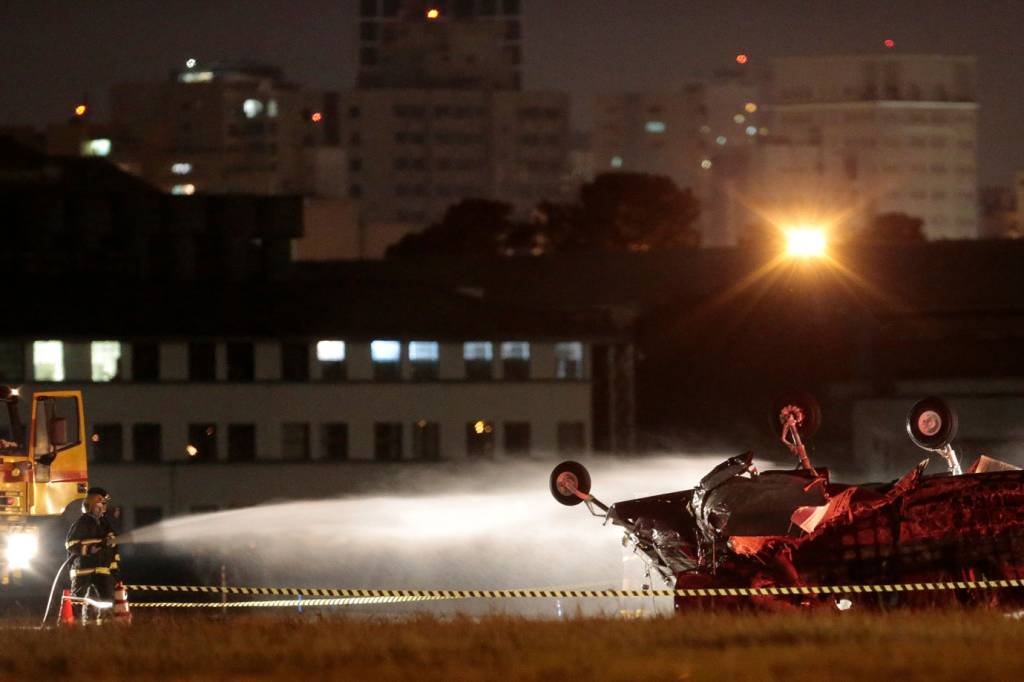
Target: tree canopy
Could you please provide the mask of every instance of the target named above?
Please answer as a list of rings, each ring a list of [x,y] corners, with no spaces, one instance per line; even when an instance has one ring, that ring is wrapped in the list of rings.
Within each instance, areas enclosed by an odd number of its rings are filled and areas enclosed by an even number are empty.
[[[389,258],[430,253],[489,255],[532,255],[583,251],[606,252],[633,252],[699,246],[699,234],[693,226],[700,212],[698,202],[688,189],[682,191],[669,177],[635,173],[606,173],[582,186],[577,201],[568,203],[546,202],[538,205],[529,220],[513,220],[511,204],[483,199],[465,199],[447,209],[441,220],[418,233],[408,235],[387,250]]]

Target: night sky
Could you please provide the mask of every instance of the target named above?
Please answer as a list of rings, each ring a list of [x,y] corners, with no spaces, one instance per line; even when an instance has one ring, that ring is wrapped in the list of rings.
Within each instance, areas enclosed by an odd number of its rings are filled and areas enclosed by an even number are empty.
[[[717,67],[731,65],[736,52],[749,53],[752,65],[771,56],[883,52],[882,40],[892,38],[903,53],[975,54],[978,58],[979,99],[981,105],[979,158],[982,184],[1009,184],[1013,171],[1024,167],[1024,67],[1024,0],[964,0],[830,2],[823,0],[523,0],[525,84],[529,89],[558,89],[584,96],[599,92],[671,88]],[[353,86],[356,68],[355,0],[4,0],[0,13],[0,124],[44,124],[66,118],[77,100],[86,92],[98,118],[106,116],[108,88],[117,81],[161,79],[192,55],[202,61],[257,60],[280,65],[291,80],[321,88],[344,90]],[[581,106],[575,117],[580,128],[589,125]]]

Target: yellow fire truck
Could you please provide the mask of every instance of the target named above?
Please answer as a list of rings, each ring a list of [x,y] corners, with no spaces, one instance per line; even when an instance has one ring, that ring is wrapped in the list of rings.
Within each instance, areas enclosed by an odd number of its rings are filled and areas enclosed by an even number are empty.
[[[21,399],[17,388],[0,387],[0,448],[0,584],[21,580],[26,569],[44,569],[63,549],[63,534],[71,516],[80,512],[77,502],[83,498],[88,488],[87,447],[85,440],[85,420],[81,391],[37,391],[30,398],[30,418],[27,425],[22,421],[19,407]],[[61,535],[59,543],[54,534]]]

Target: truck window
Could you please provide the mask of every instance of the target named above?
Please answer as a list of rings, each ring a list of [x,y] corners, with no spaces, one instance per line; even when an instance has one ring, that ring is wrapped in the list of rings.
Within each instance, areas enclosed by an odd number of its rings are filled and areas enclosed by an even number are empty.
[[[77,399],[72,397],[62,398],[44,397],[37,400],[34,456],[44,463],[49,463],[60,451],[81,443],[81,434],[79,430],[79,412]]]

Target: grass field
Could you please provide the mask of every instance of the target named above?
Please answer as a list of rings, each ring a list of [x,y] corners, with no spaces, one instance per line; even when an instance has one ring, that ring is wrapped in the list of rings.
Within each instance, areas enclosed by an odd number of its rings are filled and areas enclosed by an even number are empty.
[[[1024,675],[1024,622],[995,613],[948,611],[852,614],[733,615],[711,613],[643,620],[591,619],[540,621],[501,617],[440,619],[424,616],[389,621],[306,614],[303,618],[255,614],[219,619],[181,614],[178,618],[137,612],[134,626],[52,630],[6,629],[0,647],[0,680],[105,679],[109,680],[188,679],[231,680],[582,680],[868,680],[875,682],[918,680],[1020,680]]]

